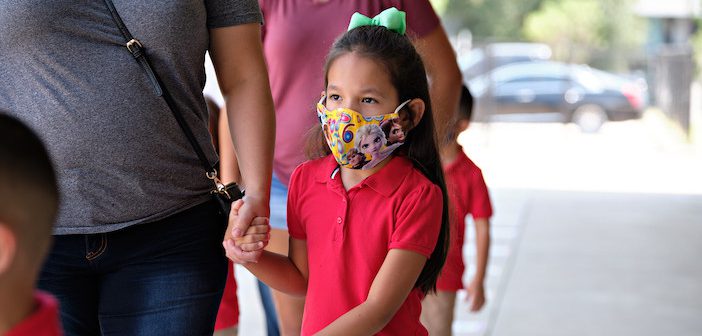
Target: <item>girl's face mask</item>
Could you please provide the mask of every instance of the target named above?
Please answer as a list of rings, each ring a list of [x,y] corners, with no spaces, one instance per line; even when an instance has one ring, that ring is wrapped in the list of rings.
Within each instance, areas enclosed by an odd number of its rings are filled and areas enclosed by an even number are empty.
[[[400,125],[398,112],[411,100],[405,101],[397,107],[393,113],[369,117],[365,117],[360,113],[347,108],[340,108],[329,111],[323,103],[326,97],[322,97],[317,105],[317,112],[326,141],[336,160],[340,166],[352,169],[371,169],[390,155],[393,151],[405,142],[405,132]]]

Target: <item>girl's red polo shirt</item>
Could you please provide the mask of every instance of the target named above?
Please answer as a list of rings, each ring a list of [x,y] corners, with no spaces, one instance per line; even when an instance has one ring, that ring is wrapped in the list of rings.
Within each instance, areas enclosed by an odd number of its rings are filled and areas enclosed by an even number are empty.
[[[365,301],[372,283],[389,250],[397,248],[420,253],[428,258],[434,249],[441,225],[442,205],[443,200],[440,188],[432,183],[416,169],[407,158],[395,157],[379,171],[346,192],[337,171],[338,166],[332,155],[325,158],[304,163],[296,169],[291,178],[288,200],[288,223],[290,235],[295,239],[306,240],[308,257],[309,278],[302,330],[302,335],[310,335],[319,331],[345,313]],[[427,335],[427,331],[419,322],[422,294],[416,287],[411,292],[394,317],[378,335]]]
[[[456,291],[463,288],[462,277],[465,269],[462,252],[464,242],[465,226],[465,218],[469,213],[475,219],[492,217],[492,208],[487,187],[483,178],[480,168],[476,165],[460,150],[457,158],[450,164],[444,168],[447,188],[449,198],[451,229],[449,250],[445,264],[437,283],[437,289],[444,291]]]

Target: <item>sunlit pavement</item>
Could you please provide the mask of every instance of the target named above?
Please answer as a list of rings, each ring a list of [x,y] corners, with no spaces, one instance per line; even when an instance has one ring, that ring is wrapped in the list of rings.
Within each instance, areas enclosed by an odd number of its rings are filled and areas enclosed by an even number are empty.
[[[493,237],[487,283],[488,303],[479,314],[469,313],[460,291],[453,330],[455,335],[702,335],[702,264],[698,259],[702,254],[702,151],[684,142],[679,134],[670,130],[658,114],[649,113],[642,120],[607,123],[598,134],[583,134],[574,125],[555,123],[511,123],[473,124],[460,140],[469,156],[482,168],[491,193],[495,210],[491,232]],[[246,270],[237,268],[241,313],[240,335],[266,335],[254,281]],[[475,257],[472,226],[467,225],[468,244],[464,248],[465,259],[471,265]],[[473,268],[469,267],[466,280],[472,275]]]
[[[702,158],[699,149],[685,143],[680,135],[670,128],[658,113],[647,113],[642,120],[607,123],[598,134],[582,134],[575,125],[552,123],[495,123],[487,125],[474,124],[461,138],[467,153],[482,167],[493,197],[496,212],[492,222],[493,245],[487,283],[490,302],[480,314],[469,314],[465,304],[456,308],[457,320],[454,325],[455,335],[701,335],[702,329],[702,267],[697,258],[702,255]],[[469,244],[464,250],[467,260],[474,260],[473,246]]]

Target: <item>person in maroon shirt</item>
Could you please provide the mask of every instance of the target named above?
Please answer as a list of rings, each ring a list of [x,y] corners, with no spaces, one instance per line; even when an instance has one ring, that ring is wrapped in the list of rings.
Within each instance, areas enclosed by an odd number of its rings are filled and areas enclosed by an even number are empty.
[[[35,290],[38,274],[50,244],[52,227],[58,208],[58,193],[55,173],[47,152],[40,139],[22,123],[0,111],[0,335],[13,336],[47,336],[62,335],[58,315],[57,301],[47,294]]]
[[[458,290],[464,288],[462,279],[465,268],[462,254],[465,229],[465,220],[468,215],[472,215],[476,236],[476,272],[466,288],[471,312],[478,312],[485,303],[484,281],[487,267],[490,238],[489,227],[492,208],[487,188],[480,169],[465,154],[462,147],[457,142],[458,135],[468,128],[472,110],[472,97],[467,87],[463,85],[460,103],[452,130],[447,135],[449,142],[441,151],[441,158],[449,194],[451,211],[451,237],[447,259],[437,283],[437,292],[426,296],[422,304],[421,320],[432,336],[452,335],[451,331],[456,294]]]

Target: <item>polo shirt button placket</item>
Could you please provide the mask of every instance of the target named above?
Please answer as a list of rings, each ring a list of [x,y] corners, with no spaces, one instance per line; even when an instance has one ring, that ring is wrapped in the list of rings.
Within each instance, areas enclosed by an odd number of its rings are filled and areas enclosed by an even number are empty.
[[[341,196],[342,205],[336,219],[335,233],[334,235],[335,241],[340,242],[343,240],[344,232],[343,234],[344,226],[343,227],[344,218],[348,210],[348,201],[346,196]]]
[[[343,236],[343,225],[342,227],[343,220],[341,216],[338,216],[336,220],[337,225],[334,228],[334,240],[338,243],[342,242]]]

